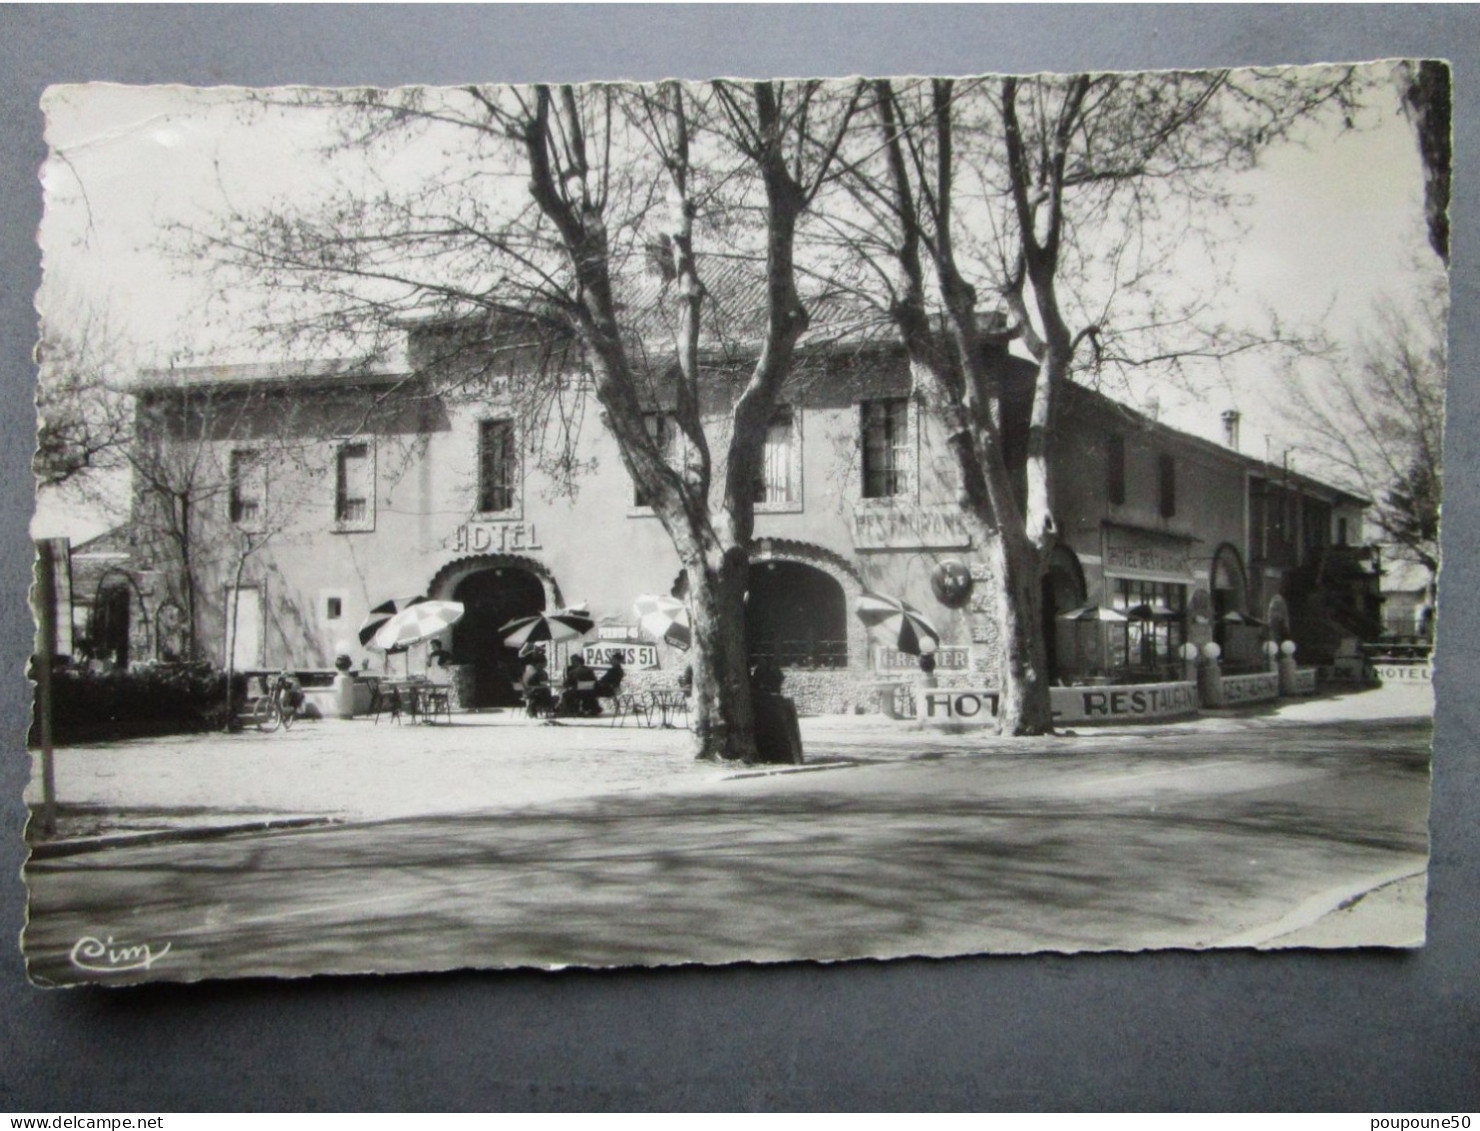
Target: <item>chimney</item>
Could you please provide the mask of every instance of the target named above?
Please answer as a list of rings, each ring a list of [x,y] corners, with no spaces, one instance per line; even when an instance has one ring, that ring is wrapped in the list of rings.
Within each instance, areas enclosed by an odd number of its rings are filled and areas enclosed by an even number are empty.
[[[1223,412],[1221,416],[1224,432],[1224,444],[1237,452],[1239,448],[1239,428],[1241,415],[1237,410],[1231,409]]]

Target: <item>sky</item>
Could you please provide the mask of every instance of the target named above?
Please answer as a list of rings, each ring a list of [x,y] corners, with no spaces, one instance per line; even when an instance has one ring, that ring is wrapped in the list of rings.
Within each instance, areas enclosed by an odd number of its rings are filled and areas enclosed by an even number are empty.
[[[338,184],[363,184],[369,170],[345,159],[328,166],[317,154],[326,136],[322,114],[244,112],[244,92],[232,88],[134,87],[96,84],[52,89],[44,100],[51,157],[41,171],[47,204],[40,232],[45,277],[37,305],[44,315],[64,322],[84,312],[102,313],[125,344],[119,362],[127,368],[158,367],[171,363],[278,361],[280,347],[243,333],[242,306],[212,300],[214,282],[202,266],[166,249],[174,225],[210,227],[226,201],[241,211],[279,203],[300,205]],[[1356,131],[1269,150],[1258,169],[1230,180],[1230,187],[1249,202],[1236,210],[1246,234],[1225,247],[1236,289],[1213,297],[1231,321],[1257,320],[1273,309],[1287,326],[1318,326],[1331,339],[1352,349],[1371,325],[1374,304],[1385,299],[1404,305],[1434,261],[1422,227],[1422,172],[1412,128],[1398,110],[1396,90],[1382,89]],[[1136,407],[1155,410],[1166,424],[1220,440],[1220,414],[1231,407],[1242,413],[1242,450],[1319,473],[1302,460],[1299,429],[1291,418],[1283,371],[1271,357],[1249,357],[1195,391],[1154,382],[1136,387]],[[84,511],[71,500],[43,498],[33,528],[35,534],[86,538],[117,521],[118,515]],[[435,145],[425,142],[376,159],[373,174],[390,185],[421,175],[437,158]],[[1188,264],[1188,285],[1198,286],[1198,265]]]

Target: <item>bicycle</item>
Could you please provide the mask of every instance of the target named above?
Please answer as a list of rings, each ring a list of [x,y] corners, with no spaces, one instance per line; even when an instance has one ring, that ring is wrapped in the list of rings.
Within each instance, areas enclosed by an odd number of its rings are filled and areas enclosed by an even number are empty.
[[[296,679],[286,671],[274,676],[268,693],[257,700],[253,710],[253,720],[260,731],[267,733],[275,731],[280,723],[285,730],[291,728],[303,698],[301,690]]]

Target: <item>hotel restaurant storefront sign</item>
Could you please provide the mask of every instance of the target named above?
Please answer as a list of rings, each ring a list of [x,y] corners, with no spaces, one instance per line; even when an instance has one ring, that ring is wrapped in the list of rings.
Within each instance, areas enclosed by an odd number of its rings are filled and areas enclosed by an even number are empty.
[[[1127,722],[1178,717],[1197,713],[1199,705],[1196,685],[1189,682],[1119,686],[1052,688],[1050,692],[1055,723]],[[1001,697],[996,690],[935,689],[925,691],[921,697],[920,719],[923,724],[946,727],[994,725]]]
[[[1103,569],[1106,574],[1133,579],[1164,581],[1186,584],[1192,580],[1189,550],[1191,540],[1140,529],[1108,525],[1103,527]]]

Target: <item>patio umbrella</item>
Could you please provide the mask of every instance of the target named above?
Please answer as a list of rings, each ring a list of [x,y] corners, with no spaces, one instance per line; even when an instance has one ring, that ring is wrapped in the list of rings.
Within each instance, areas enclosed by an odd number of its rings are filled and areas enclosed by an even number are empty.
[[[1235,611],[1230,611],[1219,617],[1220,623],[1245,625],[1253,627],[1264,627],[1264,622],[1246,613]]]
[[[385,623],[398,613],[416,604],[427,601],[422,595],[408,598],[398,598],[387,600],[371,609],[368,616],[361,624],[358,631],[358,637],[362,647],[370,647],[373,640]]]
[[[557,643],[577,639],[592,630],[595,622],[589,612],[583,608],[568,608],[514,619],[499,628],[505,647],[520,648],[532,643]]]
[[[1129,618],[1117,610],[1099,605],[1087,605],[1059,615],[1059,619],[1067,621],[1087,622],[1126,623]]]
[[[369,646],[387,652],[406,649],[440,634],[458,622],[464,614],[465,608],[462,602],[419,600],[388,619],[375,634]]]
[[[666,642],[675,647],[686,650],[692,645],[689,607],[683,602],[670,596],[642,595],[634,602],[633,611],[642,630],[654,638]]]
[[[879,629],[896,649],[907,654],[920,655],[935,652],[939,646],[940,632],[918,610],[901,600],[877,594],[865,592],[856,603],[855,612],[869,629]]]
[[[1137,620],[1160,621],[1178,620],[1179,613],[1166,606],[1158,603],[1141,603],[1127,610],[1130,617]]]

